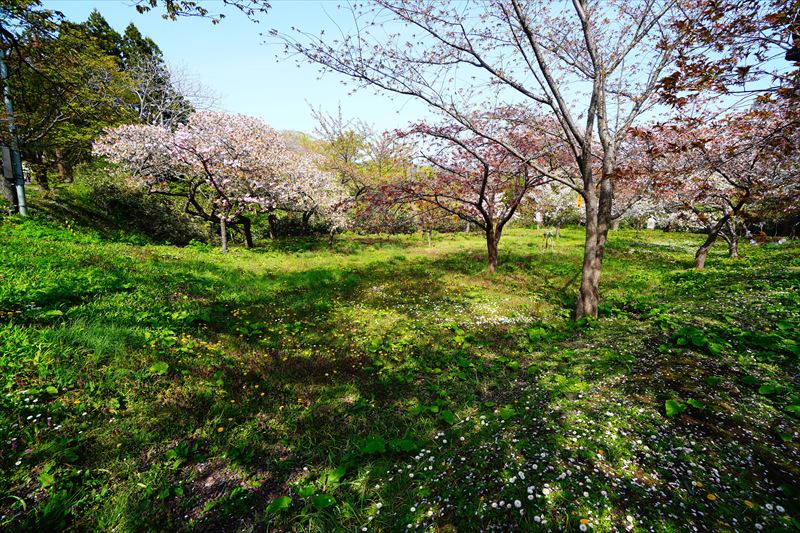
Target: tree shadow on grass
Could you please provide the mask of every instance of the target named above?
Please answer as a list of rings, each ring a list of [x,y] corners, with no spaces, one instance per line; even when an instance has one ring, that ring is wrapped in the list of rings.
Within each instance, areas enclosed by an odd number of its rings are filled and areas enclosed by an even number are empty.
[[[34,211],[56,221],[67,219],[77,226],[86,228],[96,232],[107,240],[142,244],[148,242],[184,245],[195,239],[202,239],[206,237],[199,224],[168,199],[136,190],[111,184],[106,184],[92,189],[83,196],[68,189],[59,189],[53,198],[39,198],[35,200]]]
[[[225,425],[228,418],[256,421],[247,446],[269,457],[269,449],[280,449],[281,441],[268,436],[271,431],[284,435],[321,435],[321,445],[333,456],[346,453],[347,444],[339,450],[331,443],[346,443],[365,438],[372,430],[400,438],[408,432],[406,416],[402,411],[380,411],[380,417],[369,413],[399,401],[416,403],[418,392],[413,385],[413,367],[407,365],[397,374],[388,365],[399,363],[388,358],[380,370],[374,360],[385,354],[365,352],[357,331],[350,331],[346,342],[332,344],[323,334],[343,329],[336,308],[363,300],[360,295],[374,286],[389,283],[404,275],[396,265],[385,269],[377,268],[343,272],[337,269],[315,269],[279,275],[239,274],[238,281],[244,284],[253,283],[259,289],[240,293],[235,301],[202,297],[184,303],[185,307],[214,310],[208,329],[199,330],[190,324],[183,329],[196,335],[205,331],[212,339],[224,342],[226,358],[201,370],[190,361],[186,364],[170,359],[170,375],[177,379],[188,374],[217,383],[218,399],[200,388],[184,387],[188,392],[177,391],[175,396],[159,394],[157,401],[148,407],[146,415],[153,422],[154,446],[162,455],[164,443],[174,442],[207,426],[210,419]],[[293,452],[290,461],[239,464],[239,459],[229,461],[230,468],[286,478],[305,463],[319,467],[319,448],[311,452]],[[152,495],[133,504],[128,516],[148,516],[159,523],[180,523],[185,508],[168,506],[154,515]],[[210,271],[215,279],[225,279],[224,269],[199,263],[181,262],[181,268],[204,280]],[[224,522],[234,529],[227,505],[220,504],[220,511],[209,509],[204,515],[211,516],[204,526],[212,530]],[[441,298],[441,286],[432,278],[423,280],[426,298]],[[209,445],[211,455],[226,457],[226,434],[217,436],[222,441]],[[259,500],[261,509],[272,492],[254,489],[246,493]],[[232,308],[249,310],[246,320],[230,317]],[[167,499],[192,501],[191,483],[185,496],[169,495]],[[159,468],[164,456],[157,453],[155,465],[147,461],[141,468]],[[293,414],[281,423],[273,420],[275,414],[289,411]],[[180,483],[180,478],[166,478],[162,481]],[[153,383],[153,393],[158,391],[159,380]],[[256,395],[256,391],[267,391],[267,396]],[[170,424],[181,419],[180,427]],[[269,327],[253,326],[267,322]],[[181,326],[179,322],[171,325],[177,329]],[[213,518],[221,512],[225,518]],[[290,426],[281,429],[273,424]],[[252,329],[241,333],[243,327]]]
[[[292,272],[254,272],[200,261],[161,259],[158,276],[146,269],[121,272],[164,306],[161,315],[137,322],[134,312],[108,317],[108,325],[144,324],[175,332],[137,352],[130,381],[117,381],[121,396],[139,401],[121,414],[100,411],[102,423],[119,416],[123,422],[115,432],[95,432],[83,442],[78,466],[101,470],[125,458],[142,476],[125,478],[126,485],[148,487],[130,495],[121,509],[124,529],[242,530],[251,528],[332,530],[361,527],[372,516],[377,527],[392,530],[410,523],[474,530],[491,528],[532,530],[578,526],[580,518],[624,528],[629,514],[638,522],[676,528],[690,523],[707,530],[748,512],[733,506],[749,491],[762,501],[779,501],[791,509],[775,487],[797,479],[776,474],[795,461],[748,453],[758,446],[773,447],[751,422],[734,417],[745,413],[755,393],[743,394],[736,402],[688,387],[695,382],[681,377],[720,373],[736,359],[691,358],[687,363],[668,350],[661,358],[659,348],[670,336],[642,319],[642,309],[626,309],[583,328],[564,320],[533,326],[544,330],[531,335],[528,326],[454,324],[452,307],[470,300],[464,289],[450,285],[455,274],[477,283],[486,281],[469,251],[417,259],[393,259],[357,267],[310,268]],[[511,253],[490,284],[499,291],[541,291],[547,301],[566,301],[567,283],[577,267],[561,257]],[[667,419],[662,404],[672,393],[685,400],[696,393],[717,417],[724,401],[734,410],[720,430],[702,410]],[[309,507],[298,489],[307,485],[336,498],[339,504],[328,508]],[[266,515],[268,502],[288,494],[294,502],[286,513]],[[184,349],[186,336],[221,346]],[[759,462],[745,487],[740,481],[753,455]],[[340,466],[346,472],[339,482],[325,482],[327,472]],[[146,369],[159,359],[169,364],[164,376]],[[188,448],[178,465],[168,453],[183,444]],[[413,310],[398,305],[409,300],[420,303]],[[373,502],[391,503],[379,515]],[[114,453],[117,440],[132,442]],[[100,369],[83,368],[97,380]],[[533,500],[528,500],[527,486],[534,487]],[[763,441],[748,444],[747,434]],[[730,438],[734,426],[744,431]],[[519,515],[517,498],[527,513]]]
[[[326,354],[302,354],[304,345],[320,346],[317,331],[341,331],[342,325],[336,307],[374,302],[363,310],[367,314],[383,310],[387,301],[364,298],[369,289],[388,285],[401,289],[405,298],[414,298],[414,293],[423,294],[429,304],[451,304],[454,297],[440,281],[465,260],[462,255],[434,260],[433,264],[411,261],[343,272],[327,269],[316,269],[268,278],[270,289],[236,301],[237,307],[277,313],[276,305],[262,301],[279,302],[283,316],[277,337],[262,334],[254,347],[251,339],[235,342],[238,364],[223,370],[223,382],[231,400],[251,412],[256,420],[264,415],[265,406],[244,397],[257,382],[269,390],[280,391],[265,410],[292,405],[301,411],[282,429],[287,435],[315,435],[314,440],[299,439],[289,460],[263,464],[255,470],[269,473],[270,480],[305,478],[301,464],[316,474],[343,461],[355,469],[385,468],[388,463],[408,456],[391,452],[377,459],[360,454],[360,445],[372,433],[386,440],[408,438],[427,442],[436,428],[444,429],[448,426],[435,416],[411,417],[407,409],[416,405],[437,405],[443,390],[448,397],[441,409],[449,408],[457,412],[485,402],[512,402],[524,382],[512,366],[481,360],[478,354],[487,343],[514,349],[515,337],[504,327],[485,327],[471,348],[454,342],[454,332],[438,327],[422,332],[396,354],[383,341],[406,333],[383,330],[371,333],[381,344],[371,352],[371,344],[355,337],[362,331],[353,331],[353,338],[341,345],[332,345]],[[247,505],[262,510],[271,498],[291,491],[285,483],[272,484],[273,491],[252,490],[244,501],[230,509],[207,513],[204,523],[192,526],[210,529],[234,527],[226,521]],[[164,420],[189,419],[191,415],[171,404],[162,404]],[[205,414],[194,421],[199,425],[208,417],[224,419],[230,407],[222,401],[218,413]],[[215,320],[215,333],[223,335],[237,331],[221,320]],[[300,346],[284,347],[288,330],[289,337],[298,338]],[[247,356],[248,348],[257,354],[268,353],[268,361]],[[301,342],[305,329],[313,331],[311,342]],[[474,370],[479,386],[464,376]],[[437,357],[434,352],[445,345],[447,349]],[[266,350],[257,343],[268,337]],[[244,471],[253,466],[238,464]],[[187,401],[189,410],[195,402]],[[259,276],[251,275],[254,284]]]
[[[293,236],[269,240],[259,241],[249,252],[254,254],[281,253],[306,253],[327,252],[337,255],[354,255],[368,251],[372,251],[384,249],[392,249],[403,250],[418,247],[419,243],[413,238],[409,236],[388,236],[382,237],[351,235],[335,237],[331,243],[329,237],[321,236]]]
[[[463,262],[463,257],[445,257],[438,260],[393,260],[363,268],[306,270],[287,274],[241,274],[239,282],[259,289],[238,295],[234,303],[225,299],[202,302],[216,309],[241,309],[250,311],[244,321],[215,316],[208,331],[223,339],[235,362],[205,375],[219,374],[225,393],[222,399],[203,413],[193,412],[196,401],[162,402],[155,407],[158,420],[186,420],[190,426],[202,426],[207,419],[225,420],[232,409],[245,409],[252,419],[271,419],[270,413],[292,409],[294,415],[283,420],[280,433],[297,438],[290,459],[256,468],[260,472],[270,471],[270,479],[292,479],[303,476],[301,465],[309,466],[315,475],[341,461],[358,470],[374,463],[380,468],[407,455],[390,451],[376,459],[361,453],[361,446],[369,435],[379,435],[385,441],[409,439],[420,444],[428,441],[436,428],[447,428],[447,422],[435,415],[439,411],[461,410],[469,403],[501,400],[520,385],[511,383],[513,373],[502,364],[482,359],[481,350],[492,343],[494,351],[509,341],[507,327],[487,327],[466,345],[450,327],[429,319],[409,331],[408,326],[416,318],[395,308],[397,303],[418,300],[428,306],[446,308],[463,299],[445,283],[454,262]],[[399,316],[396,327],[365,329],[363,324],[348,324],[340,311],[356,308],[366,318],[389,311]],[[271,491],[252,490],[248,504],[263,510],[268,498],[288,489],[284,482]],[[214,529],[233,516],[221,510],[209,513],[205,528]],[[239,338],[241,322],[269,324]],[[268,401],[252,396],[256,383],[270,392]],[[409,414],[409,410],[421,405],[438,409],[419,416]],[[195,272],[205,267],[185,262],[180,264]],[[331,335],[327,338],[319,332],[339,332],[342,341]],[[258,442],[270,441],[261,433]],[[259,449],[255,440],[249,446]],[[129,511],[134,517],[139,509]]]

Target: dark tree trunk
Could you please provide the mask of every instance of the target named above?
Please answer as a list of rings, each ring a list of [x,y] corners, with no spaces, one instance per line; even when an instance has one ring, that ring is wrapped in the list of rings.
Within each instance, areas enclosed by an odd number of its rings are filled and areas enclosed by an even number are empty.
[[[240,214],[236,222],[241,225],[242,231],[244,238],[245,247],[249,249],[253,247],[252,226],[251,220],[247,217]]]
[[[2,177],[0,177],[0,189],[4,198],[13,208],[14,212],[18,212],[18,198],[13,175],[11,155],[9,150],[5,145],[2,149]]]
[[[486,224],[486,232],[485,230],[487,246],[487,271],[490,275],[496,272],[498,261],[498,245],[502,231],[497,229],[490,222]]]
[[[728,222],[732,214],[726,214],[719,222],[709,229],[707,237],[703,244],[699,248],[695,254],[694,267],[697,270],[701,270],[704,268],[705,262],[711,247],[719,236],[721,230]]]
[[[613,185],[609,171],[605,171],[600,184],[599,198],[592,190],[591,186],[585,188],[587,192],[585,200],[586,226],[586,232],[581,282],[575,316],[576,320],[587,315],[594,318],[598,317],[599,299],[599,285],[605,246],[607,239],[611,217],[611,211],[613,196]]]
[[[487,267],[487,272],[491,274],[496,273],[498,254],[497,245],[495,241],[489,237],[487,237],[488,258]]]
[[[268,218],[269,231],[269,235],[270,239],[274,240],[278,238],[277,225],[277,216],[273,213],[269,213]]]
[[[227,224],[224,216],[220,218],[220,225],[221,247],[223,252],[226,253],[228,252],[228,239]]]
[[[307,211],[302,213],[302,232],[305,234],[310,234],[310,227],[309,223],[310,219],[313,214],[313,211]]]

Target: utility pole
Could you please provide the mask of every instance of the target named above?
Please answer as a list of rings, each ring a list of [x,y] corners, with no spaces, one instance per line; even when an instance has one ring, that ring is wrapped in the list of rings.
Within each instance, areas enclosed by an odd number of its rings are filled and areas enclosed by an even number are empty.
[[[16,190],[18,209],[19,214],[23,216],[27,216],[27,210],[24,185],[24,178],[19,148],[19,144],[14,121],[13,106],[11,98],[7,67],[5,62],[6,54],[5,50],[0,47],[0,78],[2,79],[4,100],[6,109],[6,114],[11,142],[10,150],[11,168],[14,183]]]

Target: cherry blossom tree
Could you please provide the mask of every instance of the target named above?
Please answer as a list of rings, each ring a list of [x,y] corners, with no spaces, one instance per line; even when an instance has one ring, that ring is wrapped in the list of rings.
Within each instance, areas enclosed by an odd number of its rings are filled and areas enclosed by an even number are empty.
[[[644,228],[651,219],[656,227],[667,230],[680,228],[681,214],[680,210],[676,210],[674,203],[671,203],[666,197],[659,195],[652,194],[640,196],[615,218],[615,227],[623,223],[639,229]]]
[[[529,194],[530,200],[527,209],[534,212],[534,220],[539,224],[556,228],[556,236],[560,236],[560,227],[566,224],[576,224],[583,223],[584,212],[581,197],[571,188],[554,181],[536,188]]]
[[[532,188],[550,179],[537,169],[546,168],[556,148],[527,122],[513,120],[499,121],[494,118],[495,111],[473,119],[488,122],[481,128],[503,142],[492,141],[485,135],[476,135],[472,129],[452,120],[437,124],[419,123],[400,135],[419,139],[419,164],[414,171],[388,184],[376,188],[375,194],[383,204],[411,204],[426,203],[481,229],[485,235],[487,246],[487,270],[491,273],[496,270],[498,258],[498,245],[504,229]],[[417,207],[411,211],[426,216],[423,226],[429,228],[436,217],[431,218],[429,210]]]
[[[797,148],[799,139],[797,115],[774,106],[766,106],[731,115],[701,126],[693,122],[661,125],[641,134],[648,141],[657,194],[670,199],[696,224],[704,228],[707,236],[695,255],[694,267],[702,270],[711,246],[721,236],[728,241],[730,256],[738,256],[738,233],[736,225],[747,216],[749,209],[766,204],[782,204],[787,211],[795,208],[800,191],[800,159]]]
[[[153,193],[184,198],[186,212],[220,226],[223,250],[227,249],[228,227],[241,228],[247,247],[252,246],[251,219],[244,214],[249,206],[267,207],[278,204],[292,194],[289,176],[294,161],[289,155],[290,151],[277,132],[259,120],[251,117],[211,112],[203,112],[190,115],[186,124],[179,124],[175,131],[159,126],[145,125],[125,125],[111,129],[95,143],[94,152],[124,166],[141,185]]]
[[[184,198],[186,212],[220,226],[223,249],[227,249],[228,228],[241,229],[247,247],[252,246],[251,218],[246,213],[254,208],[272,214],[275,210],[296,211],[325,218],[334,230],[346,226],[345,191],[333,174],[322,169],[319,156],[253,117],[212,112],[200,112],[189,115],[186,123],[179,123],[174,130],[167,126],[127,125],[111,129],[95,143],[94,152],[123,165],[137,182],[152,193]]]
[[[347,188],[347,184],[341,180],[337,173],[328,170],[325,154],[320,152],[316,143],[296,134],[284,134],[284,140],[290,149],[286,156],[285,171],[281,178],[287,183],[282,189],[282,197],[276,197],[270,209],[280,209],[284,211],[301,213],[303,225],[307,231],[310,218],[315,216],[325,221],[332,236],[335,232],[348,226],[350,220],[348,215],[353,199]],[[275,231],[274,226],[271,231]]]
[[[650,195],[652,182],[648,175],[643,173],[630,173],[630,162],[626,159],[634,155],[625,149],[621,158],[626,160],[625,166],[619,169],[616,178],[614,202],[610,219],[612,228],[617,230],[621,222],[643,225],[644,221],[652,216],[656,218],[658,224],[666,225],[671,217],[665,211],[660,198]],[[539,214],[539,221],[548,226],[555,226],[558,237],[560,228],[563,224],[585,224],[585,213],[583,197],[571,188],[557,181],[552,181],[547,184],[536,188],[531,192],[528,210]]]
[[[272,32],[286,43],[288,52],[350,77],[357,84],[417,98],[477,135],[500,144],[506,143],[482,128],[487,123],[474,120],[475,111],[487,107],[487,101],[535,106],[550,118],[571,157],[557,173],[541,166],[534,170],[572,188],[583,197],[586,225],[583,270],[575,316],[597,316],[602,261],[610,222],[619,159],[617,150],[632,125],[654,105],[658,81],[673,62],[678,33],[670,21],[679,14],[676,0],[646,0],[641,2],[573,0],[570,5],[542,0],[501,0],[463,5],[457,8],[429,0],[378,0],[367,4],[355,4],[347,15],[353,31],[334,36],[302,31],[289,35]],[[506,144],[505,148],[512,153],[516,148]]]

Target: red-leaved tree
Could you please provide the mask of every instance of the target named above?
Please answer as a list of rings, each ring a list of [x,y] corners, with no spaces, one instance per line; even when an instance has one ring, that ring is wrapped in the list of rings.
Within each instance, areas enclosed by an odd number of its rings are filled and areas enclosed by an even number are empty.
[[[694,268],[703,269],[710,247],[722,235],[729,243],[731,256],[738,257],[736,222],[747,216],[749,211],[767,205],[780,205],[788,213],[795,210],[800,196],[800,153],[797,148],[800,139],[797,116],[773,105],[730,115],[703,125],[691,121],[657,126],[639,133],[645,144],[643,163],[651,168],[654,178],[654,193],[662,199],[668,198],[695,223],[705,229],[707,236],[695,254]]]
[[[481,130],[492,135],[478,135],[472,130],[453,120],[437,124],[419,123],[400,135],[417,138],[419,149],[419,164],[414,171],[391,182],[374,189],[371,194],[372,201],[384,206],[403,204],[426,203],[481,229],[485,236],[487,248],[487,270],[491,273],[496,270],[498,259],[498,245],[504,229],[532,188],[550,179],[540,168],[554,169],[553,161],[559,145],[531,126],[532,121],[499,120],[490,113],[480,117],[474,117],[473,122],[484,121]],[[430,216],[429,210],[423,208],[412,211]],[[504,116],[510,116],[511,110],[500,110]]]
[[[682,37],[678,44],[677,59],[671,72],[660,81],[661,93],[669,103],[683,106],[709,94],[743,98],[759,97],[763,100],[798,100],[800,94],[800,0],[681,0],[679,4],[683,16],[675,18],[672,24]]]

